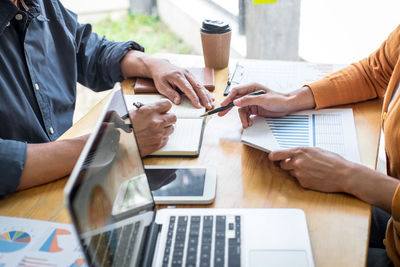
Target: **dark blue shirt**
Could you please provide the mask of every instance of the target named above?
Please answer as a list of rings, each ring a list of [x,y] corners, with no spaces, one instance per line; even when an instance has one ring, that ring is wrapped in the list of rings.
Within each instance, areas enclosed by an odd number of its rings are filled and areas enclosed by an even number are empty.
[[[76,15],[63,7],[58,0],[24,0],[30,10],[20,10],[8,0],[0,0],[0,196],[14,192],[19,183],[26,158],[27,143],[41,143],[54,141],[71,126],[76,97],[76,83],[78,82],[96,91],[112,88],[114,83],[123,79],[120,67],[120,61],[130,49],[143,50],[141,46],[134,42],[111,42],[92,33],[90,24],[78,24]]]

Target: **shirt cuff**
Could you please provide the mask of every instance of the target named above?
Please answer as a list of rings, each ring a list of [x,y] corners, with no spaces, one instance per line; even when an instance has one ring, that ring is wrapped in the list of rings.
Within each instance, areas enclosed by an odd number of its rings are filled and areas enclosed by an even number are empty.
[[[339,101],[335,102],[335,97],[332,97],[332,86],[329,82],[324,79],[322,79],[307,85],[311,90],[316,104],[315,109],[319,109],[331,106],[333,106],[340,103]]]
[[[113,60],[112,61],[113,67],[112,65],[110,69],[112,73],[111,75],[113,81],[117,81],[120,82],[124,80],[124,78],[122,74],[120,62],[124,57],[130,50],[135,50],[139,51],[144,52],[144,47],[143,47],[139,44],[133,41],[128,41],[130,42],[126,42],[116,43],[114,49],[113,47],[112,53],[115,55],[112,55]]]
[[[12,140],[4,140],[0,139],[0,196],[3,196],[14,192],[19,185],[21,176],[23,171],[26,159],[27,145],[25,142],[16,141]]]

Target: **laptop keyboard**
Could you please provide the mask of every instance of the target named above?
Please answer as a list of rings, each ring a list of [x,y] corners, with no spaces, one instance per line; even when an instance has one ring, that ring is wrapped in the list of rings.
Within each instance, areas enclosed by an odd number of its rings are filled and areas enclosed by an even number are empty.
[[[129,224],[104,232],[91,236],[89,243],[84,242],[85,244],[89,244],[89,246],[83,248],[90,251],[91,259],[95,264],[95,266],[128,266],[132,259],[131,259],[136,242],[132,242],[132,240],[137,240],[137,236],[139,231],[140,225],[140,221]]]
[[[241,263],[241,216],[224,216],[171,216],[169,221],[166,244],[163,259],[163,267],[176,267],[180,266],[193,267],[197,266],[204,267],[209,266],[222,267],[226,266],[233,267],[240,267]]]

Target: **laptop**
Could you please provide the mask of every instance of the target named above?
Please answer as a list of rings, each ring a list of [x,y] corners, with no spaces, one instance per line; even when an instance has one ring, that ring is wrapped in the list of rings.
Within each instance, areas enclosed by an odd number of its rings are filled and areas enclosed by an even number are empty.
[[[314,266],[308,231],[304,212],[298,209],[256,209],[176,208],[156,209],[130,119],[127,113],[122,91],[118,85],[113,90],[108,103],[102,113],[95,128],[85,146],[65,188],[65,200],[84,255],[89,266],[160,266],[164,267],[187,266],[281,266]],[[125,188],[121,197],[121,184]]]

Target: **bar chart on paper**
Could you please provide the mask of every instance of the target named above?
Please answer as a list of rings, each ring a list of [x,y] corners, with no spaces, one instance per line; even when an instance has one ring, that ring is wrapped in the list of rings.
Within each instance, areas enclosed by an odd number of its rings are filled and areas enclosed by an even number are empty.
[[[272,118],[256,117],[252,127],[247,128],[242,135],[242,142],[246,144],[263,150],[270,151],[300,147],[318,147],[336,153],[353,162],[360,162],[360,158],[358,148],[355,128],[353,114],[351,109],[326,109],[328,110],[310,111],[301,112],[278,118]]]
[[[266,121],[273,135],[280,147],[285,148],[290,148],[302,146],[305,147],[314,146],[312,140],[311,135],[310,130],[312,129],[310,126],[310,115],[289,115],[282,118],[266,118]],[[315,115],[311,115],[314,122],[315,120]]]

